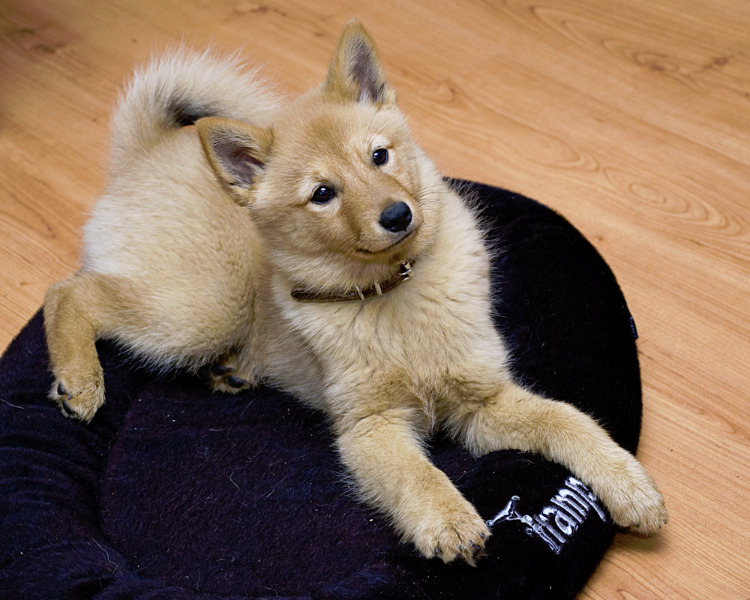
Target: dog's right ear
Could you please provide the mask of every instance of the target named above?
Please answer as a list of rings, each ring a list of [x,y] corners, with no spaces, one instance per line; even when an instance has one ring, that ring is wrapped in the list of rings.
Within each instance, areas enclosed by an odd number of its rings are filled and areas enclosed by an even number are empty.
[[[262,129],[248,124],[217,117],[207,117],[196,122],[196,127],[205,153],[211,166],[221,180],[226,183],[231,193],[240,204],[245,205],[249,202],[249,191],[254,181],[263,170],[270,156],[273,140],[273,134],[271,130]]]
[[[347,23],[343,30],[333,56],[326,79],[323,85],[323,91],[330,97],[352,102],[357,102],[382,106],[396,104],[396,93],[387,80],[374,41],[359,21],[353,19]]]

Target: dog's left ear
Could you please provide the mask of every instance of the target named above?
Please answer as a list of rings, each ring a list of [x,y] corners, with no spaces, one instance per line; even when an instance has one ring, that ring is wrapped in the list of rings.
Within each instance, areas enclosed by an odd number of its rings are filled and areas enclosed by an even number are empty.
[[[273,142],[273,132],[244,123],[216,117],[207,117],[197,121],[196,126],[204,151],[212,168],[219,178],[228,186],[228,190],[241,205],[246,205],[250,197],[250,191],[254,182],[263,172],[271,154]]]
[[[324,94],[348,101],[374,104],[382,106],[396,103],[396,92],[386,80],[383,68],[374,42],[363,26],[355,19],[349,21],[343,30],[333,57],[323,88]]]

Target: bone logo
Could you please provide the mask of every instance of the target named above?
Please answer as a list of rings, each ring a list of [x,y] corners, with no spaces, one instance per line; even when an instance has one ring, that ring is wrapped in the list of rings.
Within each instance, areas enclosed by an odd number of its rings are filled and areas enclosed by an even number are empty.
[[[574,477],[568,477],[564,485],[537,515],[520,514],[515,507],[520,500],[520,496],[513,496],[506,505],[487,525],[491,527],[499,523],[510,521],[519,521],[524,524],[527,535],[540,538],[556,555],[561,552],[566,543],[570,541],[578,528],[592,510],[604,522],[608,518],[597,498],[589,488]]]

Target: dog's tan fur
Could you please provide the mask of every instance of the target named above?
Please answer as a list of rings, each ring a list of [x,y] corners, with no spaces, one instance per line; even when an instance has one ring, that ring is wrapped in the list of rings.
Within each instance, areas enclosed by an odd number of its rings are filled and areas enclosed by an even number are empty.
[[[96,338],[113,338],[156,367],[198,370],[204,364],[222,363],[212,376],[214,388],[229,391],[266,381],[289,391],[331,417],[339,453],[365,500],[384,512],[402,535],[426,557],[438,556],[447,562],[459,558],[473,564],[490,533],[483,519],[425,454],[423,440],[440,425],[477,455],[509,447],[538,452],[570,469],[597,492],[617,524],[649,533],[665,523],[666,513],[660,492],[635,457],[620,448],[594,420],[567,404],[540,397],[514,384],[505,366],[507,352],[490,319],[489,257],[474,216],[415,144],[384,75],[372,40],[358,22],[345,27],[324,84],[285,106],[232,61],[183,51],[168,54],[134,77],[114,116],[113,157],[110,182],[85,230],[82,269],[50,289],[43,307],[54,382],[51,395],[68,414],[88,422],[104,402],[103,376],[94,345]],[[297,303],[289,294],[293,287],[329,293],[367,287],[390,278],[405,259],[413,262],[413,278],[382,296],[359,301]],[[382,212],[396,201],[408,204],[413,220],[404,231],[391,232],[378,223]],[[336,191],[325,204],[310,201],[320,184]],[[211,115],[191,127],[177,127],[182,116]],[[374,150],[388,149],[388,162],[374,164]]]

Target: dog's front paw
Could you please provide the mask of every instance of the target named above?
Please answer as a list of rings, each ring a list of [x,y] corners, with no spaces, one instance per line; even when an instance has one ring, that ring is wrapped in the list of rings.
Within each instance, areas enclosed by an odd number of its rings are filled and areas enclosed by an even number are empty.
[[[652,478],[643,470],[635,477],[620,487],[613,495],[608,504],[610,514],[617,525],[644,535],[652,534],[662,527],[667,524],[667,511],[663,497]]]
[[[427,558],[438,557],[446,563],[461,560],[472,566],[484,553],[485,543],[491,534],[485,522],[468,502],[464,501],[460,504],[444,507],[425,518],[414,538],[415,547]]]
[[[105,401],[103,372],[99,369],[89,373],[81,374],[67,374],[57,377],[50,390],[49,398],[56,402],[65,416],[86,422],[90,422],[99,408],[103,405]]]

